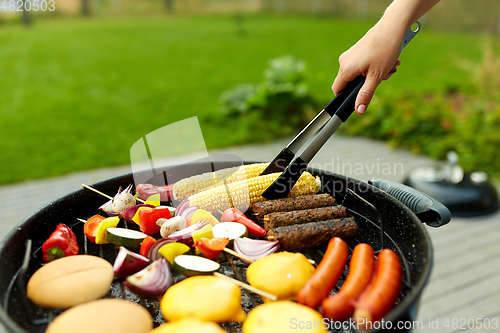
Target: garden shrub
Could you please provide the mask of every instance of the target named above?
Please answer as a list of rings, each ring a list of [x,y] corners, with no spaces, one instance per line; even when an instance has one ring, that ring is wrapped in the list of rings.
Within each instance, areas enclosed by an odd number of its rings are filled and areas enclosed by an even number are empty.
[[[266,140],[291,135],[304,126],[312,119],[319,104],[312,96],[304,80],[306,68],[304,61],[295,58],[291,56],[284,56],[270,61],[269,68],[264,71],[264,81],[259,84],[241,84],[232,89],[225,92],[221,95],[222,112],[230,118],[236,118],[241,126],[240,131],[248,133],[250,139],[257,137]]]

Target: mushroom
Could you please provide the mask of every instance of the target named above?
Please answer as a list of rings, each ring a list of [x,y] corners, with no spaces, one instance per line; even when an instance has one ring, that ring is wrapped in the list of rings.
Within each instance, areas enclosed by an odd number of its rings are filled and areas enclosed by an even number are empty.
[[[156,224],[161,227],[160,233],[163,238],[167,237],[171,234],[175,232],[183,229],[186,228],[186,219],[185,219],[181,216],[176,216],[169,219],[167,219],[161,218],[156,221]]]

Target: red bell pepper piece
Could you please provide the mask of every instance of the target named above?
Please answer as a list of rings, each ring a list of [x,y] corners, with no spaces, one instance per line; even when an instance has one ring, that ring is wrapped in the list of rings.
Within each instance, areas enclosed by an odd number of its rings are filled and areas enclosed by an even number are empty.
[[[140,249],[140,255],[141,255],[147,258],[150,247],[156,242],[156,239],[150,236],[148,236],[142,241]]]
[[[161,218],[170,219],[171,215],[169,209],[166,207],[160,207],[153,209],[145,209],[138,212],[140,230],[144,233],[150,235],[154,234],[160,231],[161,227],[156,224],[156,221]]]
[[[42,247],[43,257],[44,261],[48,263],[59,258],[78,254],[79,250],[76,237],[72,230],[67,226],[63,224],[59,224],[56,229],[44,243]]]
[[[136,186],[136,191],[141,199],[146,200],[152,195],[160,193],[160,201],[163,202],[167,201],[171,201],[173,197],[173,188],[174,184],[172,184],[161,186],[157,186],[150,184],[140,184]]]
[[[235,208],[230,208],[225,210],[221,218],[221,222],[237,222],[242,224],[246,226],[250,235],[261,236],[265,236],[267,233],[267,231],[253,221],[246,217],[242,212]]]
[[[207,259],[215,259],[223,250],[227,246],[229,242],[229,238],[223,237],[225,238],[201,238],[197,240],[194,244],[201,252]]]
[[[84,233],[92,243],[95,243],[96,233],[97,235],[97,230],[100,224],[105,218],[105,217],[98,215],[94,215],[87,220],[84,226]]]

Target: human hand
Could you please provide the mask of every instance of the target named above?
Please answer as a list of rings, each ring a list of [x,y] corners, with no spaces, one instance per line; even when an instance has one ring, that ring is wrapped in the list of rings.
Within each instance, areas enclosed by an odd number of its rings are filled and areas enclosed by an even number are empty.
[[[365,76],[366,80],[357,96],[355,104],[355,109],[358,114],[363,114],[370,102],[376,89],[381,82],[391,77],[397,70],[397,68],[401,63],[398,59],[404,34],[399,37],[394,35],[394,30],[379,22],[362,38],[353,46],[339,57],[340,68],[332,86],[332,89],[336,96],[350,81],[359,75]]]

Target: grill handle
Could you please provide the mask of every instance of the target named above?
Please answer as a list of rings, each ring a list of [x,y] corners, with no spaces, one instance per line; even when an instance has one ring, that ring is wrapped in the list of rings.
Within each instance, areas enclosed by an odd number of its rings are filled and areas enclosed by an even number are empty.
[[[392,181],[381,179],[372,179],[368,183],[386,192],[403,203],[406,206],[415,213],[420,220],[430,226],[435,227],[439,227],[448,223],[451,218],[451,214],[448,208],[438,201],[423,193],[408,186]]]

